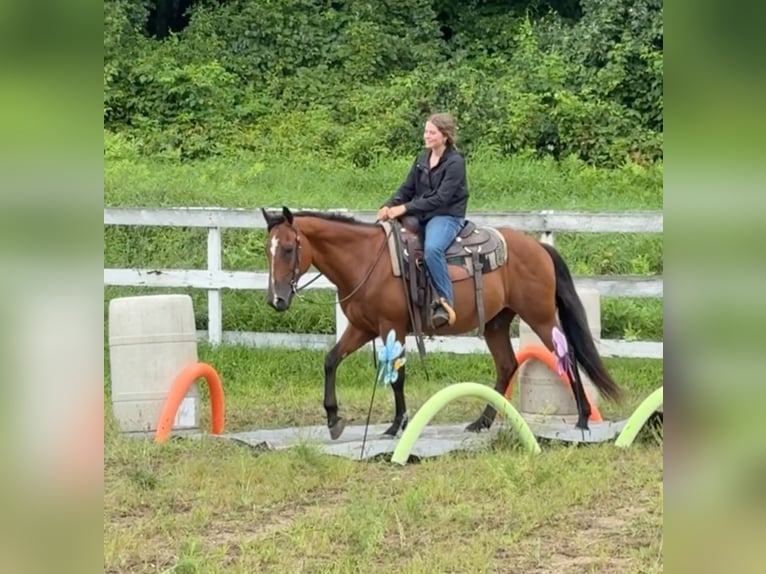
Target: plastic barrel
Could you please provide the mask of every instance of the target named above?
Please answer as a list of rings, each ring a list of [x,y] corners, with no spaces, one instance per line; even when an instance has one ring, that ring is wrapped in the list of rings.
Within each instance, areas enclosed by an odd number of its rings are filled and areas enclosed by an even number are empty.
[[[109,346],[112,407],[120,432],[154,432],[164,403],[174,379],[185,366],[198,361],[196,330],[192,300],[188,295],[170,294],[116,298],[111,300],[109,306]],[[195,429],[199,427],[198,388],[196,382],[189,389],[177,413],[173,429]]]

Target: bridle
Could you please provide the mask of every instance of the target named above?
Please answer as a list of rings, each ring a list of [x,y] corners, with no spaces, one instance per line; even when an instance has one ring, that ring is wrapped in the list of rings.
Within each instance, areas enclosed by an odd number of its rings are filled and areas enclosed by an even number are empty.
[[[291,223],[290,227],[296,235],[296,242],[295,257],[290,284],[292,293],[302,300],[305,300],[299,292],[324,275],[321,272],[308,282],[299,288],[298,283],[300,276],[300,262],[301,246],[300,231],[295,223]],[[371,265],[360,282],[349,294],[342,298],[332,302],[333,305],[349,300],[367,281],[380,260],[386,247],[392,227],[386,233],[385,237],[380,249]],[[321,305],[324,302],[314,302]]]
[[[301,246],[300,233],[298,229],[294,224],[290,224],[290,227],[294,232],[296,236],[296,241],[295,258],[290,283],[292,293],[297,295],[299,290],[297,285],[300,275],[300,260]]]

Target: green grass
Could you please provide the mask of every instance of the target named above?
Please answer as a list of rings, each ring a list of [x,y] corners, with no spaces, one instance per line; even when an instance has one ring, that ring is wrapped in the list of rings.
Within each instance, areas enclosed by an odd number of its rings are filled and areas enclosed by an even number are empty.
[[[617,450],[611,443],[575,449],[549,443],[538,458],[523,452],[512,437],[504,434],[482,451],[452,454],[402,468],[381,462],[357,462],[324,455],[307,444],[284,452],[261,453],[213,440],[171,441],[162,445],[120,437],[109,417],[105,445],[104,555],[105,572],[386,572],[393,569],[411,572],[662,572],[662,451],[648,435],[628,450]],[[226,387],[226,431],[324,423],[322,392],[323,353],[306,351],[260,351],[235,347],[213,348],[202,345],[199,357],[217,368]],[[407,398],[411,414],[433,393],[450,383],[467,380],[490,384],[494,377],[489,356],[433,355],[428,355],[429,381],[415,358],[408,367]],[[370,354],[356,353],[342,363],[337,379],[341,413],[349,422],[364,423],[374,375]],[[661,361],[612,359],[606,363],[629,397],[621,408],[601,405],[606,419],[624,416],[663,379]],[[478,400],[455,401],[438,414],[434,422],[471,421],[484,405]],[[391,420],[392,396],[386,388],[377,394],[371,422]],[[203,426],[208,426],[208,396],[202,387]]]
[[[212,441],[172,443],[161,446],[107,438],[104,549],[105,573],[129,573],[376,572],[547,572],[561,574],[585,572],[662,573],[662,451],[650,446],[618,451],[609,445],[580,449],[552,448],[537,459],[517,451],[498,450],[470,455],[454,454],[403,469],[380,463],[361,463],[319,455],[309,448],[256,455],[243,448]]]
[[[291,207],[370,209],[381,204],[404,180],[413,158],[382,161],[365,169],[339,162],[316,162],[310,158],[280,158],[275,160],[247,157],[184,163],[136,157],[127,159],[106,157],[104,164],[104,203],[108,206],[213,206],[255,208],[287,204]],[[558,163],[552,160],[533,161],[525,158],[469,158],[467,165],[471,210],[517,210],[550,209],[604,210],[663,209],[663,164],[645,168],[628,163],[620,169],[593,168],[573,159]]]

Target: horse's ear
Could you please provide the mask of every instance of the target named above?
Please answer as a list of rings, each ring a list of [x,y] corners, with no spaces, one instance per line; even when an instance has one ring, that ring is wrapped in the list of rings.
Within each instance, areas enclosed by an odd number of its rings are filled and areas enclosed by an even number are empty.
[[[285,206],[283,206],[283,214],[288,224],[291,225],[293,224],[293,215],[289,209]]]
[[[262,213],[268,227],[270,228],[273,221],[273,219],[265,209],[266,208],[261,208]]]

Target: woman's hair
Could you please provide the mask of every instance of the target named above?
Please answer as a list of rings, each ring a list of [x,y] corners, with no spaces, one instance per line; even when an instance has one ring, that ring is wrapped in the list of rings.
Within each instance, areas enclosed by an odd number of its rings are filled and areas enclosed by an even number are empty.
[[[446,138],[448,147],[457,148],[457,127],[454,119],[449,113],[437,113],[430,116],[428,119]]]

